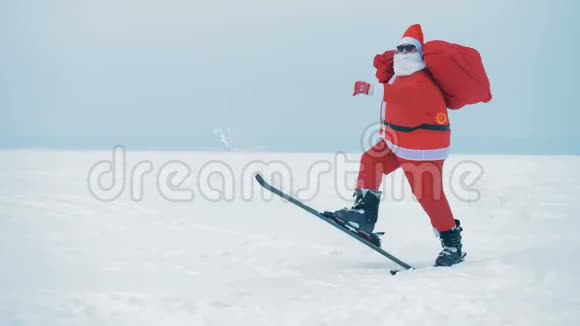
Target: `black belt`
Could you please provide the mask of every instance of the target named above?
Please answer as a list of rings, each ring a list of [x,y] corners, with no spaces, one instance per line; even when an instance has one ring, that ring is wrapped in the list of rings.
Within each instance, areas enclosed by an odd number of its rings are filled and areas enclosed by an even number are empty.
[[[427,124],[422,124],[418,126],[413,127],[401,126],[390,123],[386,122],[388,121],[383,120],[383,125],[389,127],[394,130],[396,131],[403,132],[411,132],[416,130],[419,129],[431,130],[436,131],[446,131],[450,130],[450,126],[449,124],[445,125]]]

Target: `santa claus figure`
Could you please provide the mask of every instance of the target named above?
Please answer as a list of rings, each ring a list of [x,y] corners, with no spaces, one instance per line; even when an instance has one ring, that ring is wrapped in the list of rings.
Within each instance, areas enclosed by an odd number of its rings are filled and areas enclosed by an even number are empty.
[[[378,216],[381,193],[380,188],[383,176],[402,168],[414,194],[429,218],[432,226],[440,238],[442,249],[435,261],[435,266],[450,266],[461,262],[465,255],[462,246],[461,226],[459,220],[455,219],[443,189],[443,167],[450,145],[450,126],[445,96],[442,90],[426,67],[423,55],[424,46],[423,33],[420,25],[413,25],[406,31],[398,44],[391,66],[386,67],[394,71],[385,73],[390,77],[376,86],[364,81],[356,81],[353,95],[377,96],[382,98],[381,113],[381,140],[362,155],[359,172],[354,206],[333,212],[336,217],[360,231],[372,234]],[[384,71],[377,71],[377,78],[381,74],[385,76]],[[379,68],[375,61],[375,67]]]

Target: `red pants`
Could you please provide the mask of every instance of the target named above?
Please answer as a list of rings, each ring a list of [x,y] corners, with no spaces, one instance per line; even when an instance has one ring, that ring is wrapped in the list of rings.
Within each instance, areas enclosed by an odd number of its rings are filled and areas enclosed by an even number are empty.
[[[383,175],[387,175],[400,167],[402,168],[414,194],[429,217],[431,221],[432,226],[439,231],[447,231],[455,226],[454,218],[443,190],[443,181],[442,172],[444,160],[428,161],[412,161],[403,159],[396,156],[386,145],[384,141],[381,141],[374,146],[362,155],[359,173],[358,177],[357,188],[365,189],[378,190],[381,184]]]

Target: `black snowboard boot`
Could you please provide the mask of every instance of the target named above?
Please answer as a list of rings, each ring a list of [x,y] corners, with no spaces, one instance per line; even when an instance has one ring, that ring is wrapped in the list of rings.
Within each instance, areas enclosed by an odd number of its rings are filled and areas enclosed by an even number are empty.
[[[334,215],[345,222],[358,229],[371,234],[373,230],[378,217],[378,211],[380,200],[381,192],[367,189],[356,189],[353,195],[355,198],[355,204],[350,208],[345,208],[334,212]]]
[[[440,240],[443,248],[436,259],[435,266],[450,266],[459,263],[463,261],[466,254],[462,250],[462,246],[461,239],[462,241],[461,233],[463,230],[460,225],[460,221],[456,219],[456,226],[451,229],[446,231],[440,232]]]

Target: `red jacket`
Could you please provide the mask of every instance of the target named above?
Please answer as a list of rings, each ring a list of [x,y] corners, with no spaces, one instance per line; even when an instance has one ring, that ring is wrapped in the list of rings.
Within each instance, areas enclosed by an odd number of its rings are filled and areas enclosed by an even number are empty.
[[[420,71],[408,76],[393,77],[393,58],[395,51],[391,50],[375,56],[373,66],[377,69],[376,76],[380,82],[384,84],[384,101],[380,111],[383,127],[381,134],[389,146],[398,156],[412,160],[435,160],[447,158],[450,141],[450,129],[447,108],[458,109],[466,105],[481,102],[487,102],[491,100],[490,84],[479,53],[474,49],[442,41],[430,41],[424,45],[424,58],[428,70]]]
[[[419,71],[409,76],[397,76],[392,84],[385,83],[383,100],[387,103],[382,107],[387,112],[380,114],[383,118],[383,128],[387,139],[394,145],[410,149],[440,149],[449,147],[450,141],[449,119],[447,113],[447,109],[442,91],[426,71]]]

